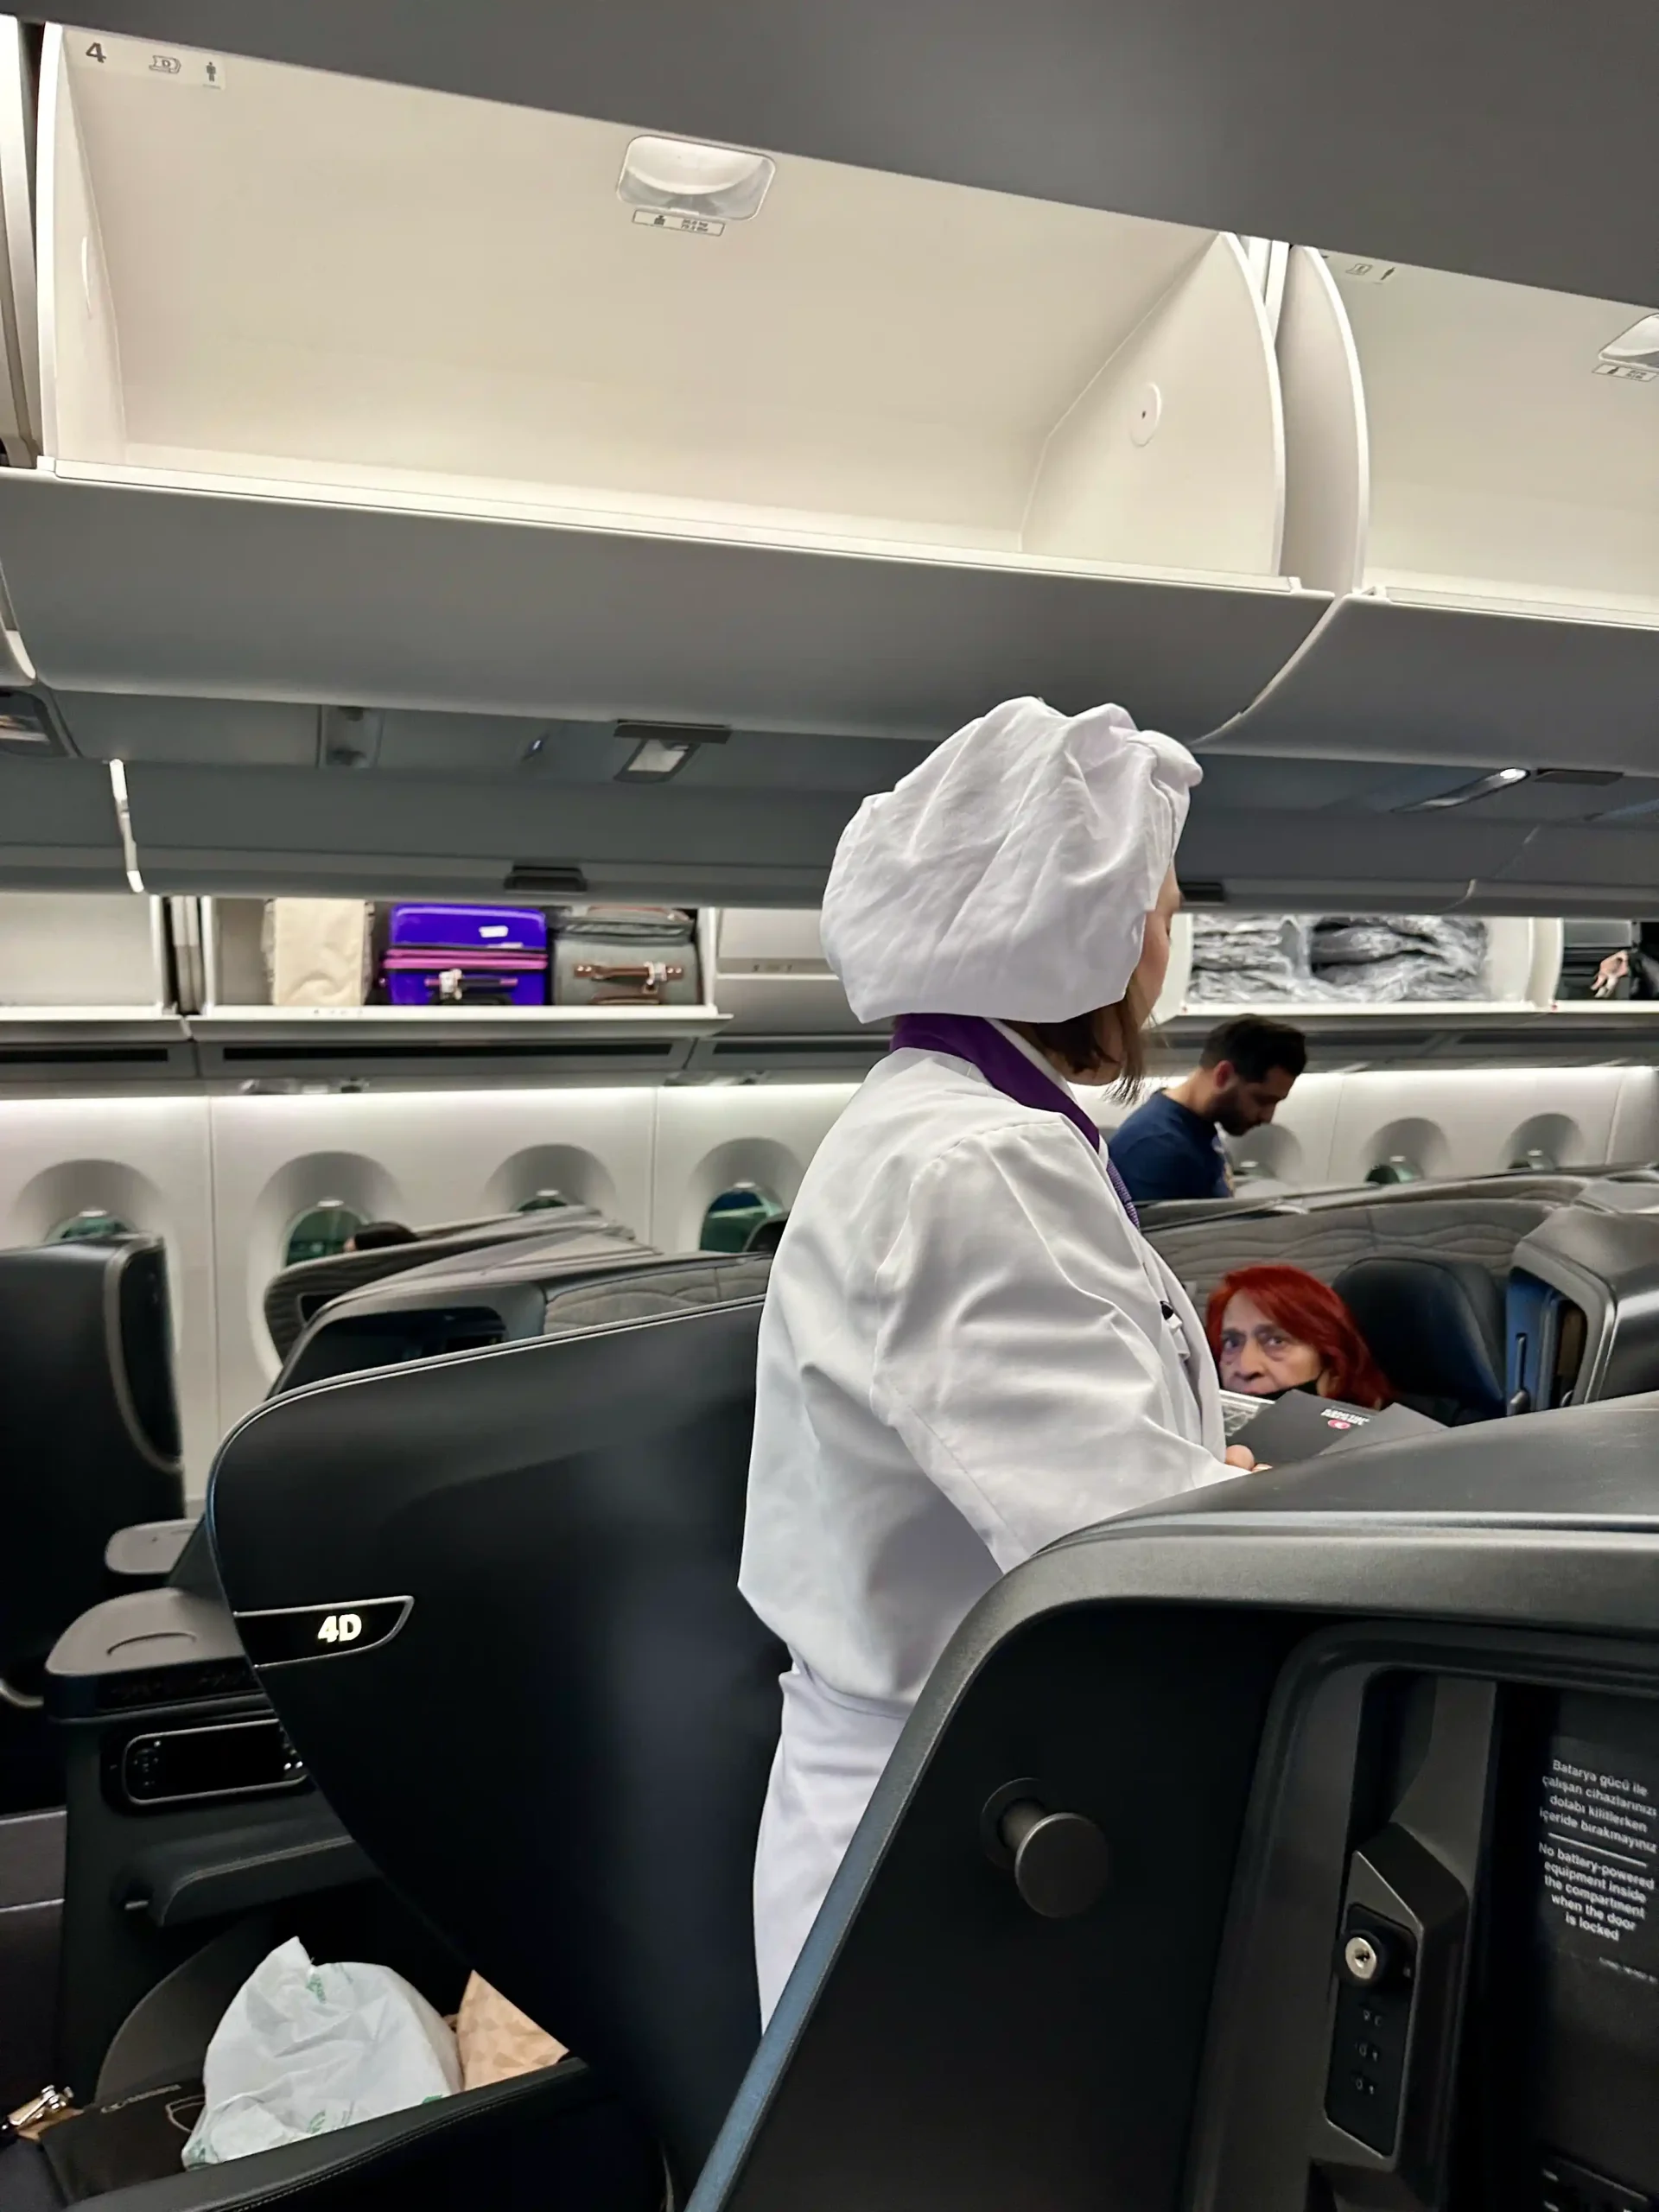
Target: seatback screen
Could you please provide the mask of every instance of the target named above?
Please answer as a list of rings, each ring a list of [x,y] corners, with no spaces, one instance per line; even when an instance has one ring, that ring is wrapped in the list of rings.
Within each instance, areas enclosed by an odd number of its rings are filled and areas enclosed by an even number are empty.
[[[1543,2164],[1540,2202],[1642,2206],[1659,2190],[1659,1707],[1641,1700],[1566,1694],[1542,1701],[1532,1741],[1531,1944],[1535,1967],[1531,2026],[1532,2113]]]

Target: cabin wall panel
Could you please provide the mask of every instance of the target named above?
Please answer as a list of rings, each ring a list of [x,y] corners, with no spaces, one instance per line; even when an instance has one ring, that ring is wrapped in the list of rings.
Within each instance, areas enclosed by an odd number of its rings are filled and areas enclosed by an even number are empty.
[[[849,1084],[664,1089],[657,1093],[657,1143],[652,1188],[652,1240],[667,1251],[696,1249],[706,1210],[715,1196],[738,1185],[753,1184],[786,1208],[791,1205],[819,1144],[855,1094],[857,1086]]]
[[[645,1236],[650,1235],[655,1096],[651,1090],[548,1090],[221,1096],[211,1101],[221,1352],[219,1383],[219,1422],[226,1429],[264,1396],[279,1368],[262,1313],[265,1286],[283,1265],[287,1237],[299,1216],[328,1198],[350,1206],[367,1218],[394,1219],[417,1229],[512,1210],[545,1188],[595,1205]]]

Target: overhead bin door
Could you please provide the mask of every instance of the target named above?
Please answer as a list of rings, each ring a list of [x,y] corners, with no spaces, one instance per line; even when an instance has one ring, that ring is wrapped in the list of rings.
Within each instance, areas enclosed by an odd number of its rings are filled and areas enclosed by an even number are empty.
[[[59,760],[37,762],[0,760],[0,890],[54,890],[126,891],[128,886],[124,851],[106,766],[98,762]]]
[[[1659,75],[1659,15],[1648,0],[1605,0],[1591,17],[1560,4],[1517,9],[1510,0],[1395,0],[1386,8],[1333,7],[1325,0],[1166,0],[1131,11],[1050,0],[836,0],[609,1],[591,8],[524,6],[519,0],[469,0],[466,7],[392,8],[378,0],[273,7],[268,0],[92,0],[91,21],[106,28],[621,120],[647,115],[658,130],[1204,226],[1231,224],[1265,238],[1336,236],[1366,253],[1611,296],[1646,288],[1652,276],[1652,97]]]
[[[724,899],[770,906],[816,902],[855,795],[746,791],[645,790],[619,785],[537,787],[421,777],[255,769],[232,771],[136,765],[127,771],[133,835],[146,886],[155,892],[456,898],[517,888],[533,899],[664,899],[694,906]]]
[[[0,545],[22,633],[44,679],[66,688],[329,700],[585,718],[626,716],[855,734],[941,738],[995,699],[1036,691],[1066,710],[1120,697],[1144,723],[1191,737],[1216,726],[1265,684],[1308,633],[1324,603],[1304,595],[1060,575],[888,556],[861,557],[91,484],[0,472]]]
[[[1119,696],[1145,719],[1195,736],[1243,708],[1306,635],[1325,603],[1281,567],[1286,442],[1278,367],[1260,288],[1236,237],[798,159],[778,161],[758,204],[702,219],[664,211],[659,181],[629,128],[194,53],[174,56],[82,32],[48,36],[40,128],[46,475],[0,485],[0,556],[29,650],[58,684],[582,715],[689,715],[787,729],[939,736],[996,696],[1036,690],[1070,707]]]

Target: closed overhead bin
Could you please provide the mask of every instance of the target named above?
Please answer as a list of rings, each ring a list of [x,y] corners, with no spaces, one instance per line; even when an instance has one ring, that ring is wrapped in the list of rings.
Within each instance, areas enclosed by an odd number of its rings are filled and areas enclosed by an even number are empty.
[[[46,681],[65,687],[588,716],[690,717],[786,732],[938,737],[995,696],[1037,690],[1067,709],[1121,696],[1142,719],[1197,737],[1255,698],[1305,639],[1327,601],[1283,560],[1286,442],[1279,371],[1258,264],[1233,235],[803,159],[654,140],[621,125],[81,32],[48,34],[38,126],[43,467],[0,476],[0,552],[20,633]]]
[[[591,899],[701,905],[722,897],[774,904],[818,897],[841,830],[856,802],[843,794],[633,789],[610,782],[590,787],[342,772],[134,765],[127,772],[133,836],[148,888],[164,893],[463,899],[518,893],[530,903]]]
[[[0,752],[0,890],[125,891],[128,887],[126,860],[107,766],[99,762],[57,759],[37,761],[7,758]]]
[[[1341,596],[1321,627],[1259,702],[1216,741],[1222,749],[1535,766],[1650,770],[1659,745],[1659,321],[1639,302],[1608,302],[1300,249],[1292,255],[1280,333],[1289,453],[1286,557]]]

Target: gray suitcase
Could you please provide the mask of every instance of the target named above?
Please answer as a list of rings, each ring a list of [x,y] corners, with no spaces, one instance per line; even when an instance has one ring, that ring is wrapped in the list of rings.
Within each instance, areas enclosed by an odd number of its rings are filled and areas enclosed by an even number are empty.
[[[693,917],[681,911],[664,907],[595,905],[566,910],[558,918],[554,945],[552,998],[555,1003],[594,1006],[683,1006],[700,1002],[701,985]]]

